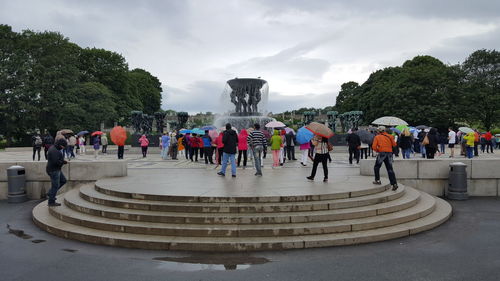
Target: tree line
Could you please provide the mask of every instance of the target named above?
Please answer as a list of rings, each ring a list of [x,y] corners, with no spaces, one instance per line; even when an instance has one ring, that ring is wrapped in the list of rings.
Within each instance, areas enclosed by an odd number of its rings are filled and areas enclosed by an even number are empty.
[[[69,128],[75,130],[95,130],[100,128],[101,121],[110,126],[117,121],[124,125],[129,123],[130,110],[139,110],[149,115],[160,110],[162,90],[160,80],[147,71],[139,68],[130,70],[124,57],[116,52],[94,48],[82,48],[59,33],[50,31],[40,32],[25,30],[19,33],[13,31],[9,25],[0,25],[0,121],[0,134],[10,142],[36,130],[53,132],[62,128]]]
[[[364,122],[368,124],[380,116],[396,116],[414,125],[428,125],[439,128],[468,124],[478,126],[488,130],[495,126],[500,125],[500,52],[493,50],[483,50],[474,51],[463,63],[455,65],[447,65],[432,56],[419,56],[407,61],[401,66],[389,67],[376,71],[361,85],[353,81],[342,84],[340,92],[336,99],[335,111],[343,112],[359,110],[364,112]]]

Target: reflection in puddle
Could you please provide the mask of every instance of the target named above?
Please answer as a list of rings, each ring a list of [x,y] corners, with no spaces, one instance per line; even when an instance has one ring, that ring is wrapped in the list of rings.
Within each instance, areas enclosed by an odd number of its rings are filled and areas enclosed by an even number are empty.
[[[39,243],[46,242],[46,240],[38,239],[34,239],[36,240],[32,240],[31,242],[37,244]]]
[[[7,224],[8,231],[9,233],[14,235],[23,239],[30,239],[33,237],[27,234],[22,230],[14,229],[11,228],[9,224]]]
[[[162,261],[159,267],[165,269],[176,271],[191,271],[214,270],[241,270],[250,268],[251,265],[268,263],[270,261],[264,258],[245,256],[222,256],[200,255],[202,256],[178,257],[161,257],[153,258],[153,260]]]

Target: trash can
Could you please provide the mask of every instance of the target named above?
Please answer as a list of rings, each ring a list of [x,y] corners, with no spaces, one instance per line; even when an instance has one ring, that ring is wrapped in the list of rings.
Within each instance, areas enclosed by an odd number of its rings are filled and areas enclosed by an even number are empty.
[[[448,199],[457,200],[464,200],[468,199],[467,182],[467,173],[466,171],[467,165],[461,162],[454,162],[450,164],[450,168],[448,186],[445,194]]]
[[[28,199],[26,192],[26,185],[25,168],[21,166],[12,166],[7,168],[8,188],[8,203],[19,203],[27,201]]]

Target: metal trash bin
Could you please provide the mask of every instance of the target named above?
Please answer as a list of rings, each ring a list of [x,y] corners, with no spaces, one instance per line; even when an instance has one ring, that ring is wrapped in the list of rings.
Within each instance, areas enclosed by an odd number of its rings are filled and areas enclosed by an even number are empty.
[[[445,194],[448,199],[457,200],[464,200],[468,199],[467,182],[467,173],[466,171],[467,165],[461,162],[454,162],[449,165],[450,166],[449,179],[447,189]]]
[[[8,203],[19,203],[27,201],[28,199],[26,192],[26,185],[25,168],[21,166],[12,166],[7,168],[8,188]]]

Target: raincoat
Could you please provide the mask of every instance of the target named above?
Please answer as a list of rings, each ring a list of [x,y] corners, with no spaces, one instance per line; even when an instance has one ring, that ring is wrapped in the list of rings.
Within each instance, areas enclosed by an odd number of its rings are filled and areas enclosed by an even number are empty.
[[[282,148],[283,142],[281,135],[280,137],[280,133],[278,130],[274,130],[273,136],[271,138],[271,142],[270,140],[271,146],[271,150],[280,150],[281,146]]]
[[[144,134],[143,136],[142,134],[141,138],[139,138],[138,142],[140,143],[141,147],[144,147],[149,145],[149,141]]]
[[[238,135],[238,150],[248,150],[248,144],[247,140],[248,136],[248,133],[246,129],[242,129]]]

